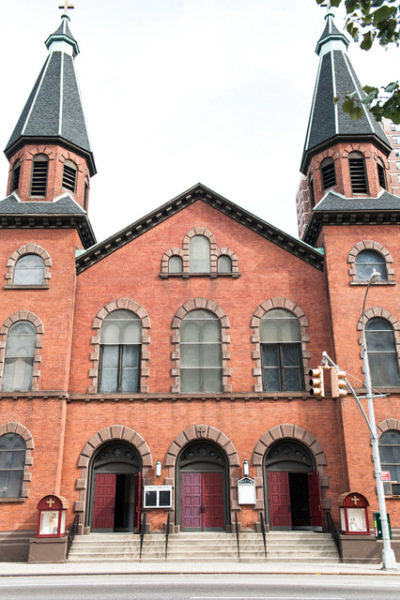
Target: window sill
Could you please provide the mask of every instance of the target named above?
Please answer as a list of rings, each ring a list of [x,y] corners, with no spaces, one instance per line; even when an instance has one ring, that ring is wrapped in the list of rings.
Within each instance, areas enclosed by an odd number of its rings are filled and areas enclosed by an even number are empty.
[[[392,286],[396,285],[396,281],[390,280],[385,280],[381,281],[379,280],[373,283],[374,286],[383,286],[387,285]],[[367,286],[370,282],[366,280],[367,281],[351,281],[350,284],[352,286]]]
[[[3,285],[3,289],[8,290],[24,290],[28,289],[35,290],[47,290],[51,287],[50,286],[49,284],[31,285],[30,284],[26,285],[18,284],[20,285],[9,284]]]
[[[221,277],[227,277],[235,279],[240,277],[242,275],[238,272],[217,272],[199,273],[195,273],[184,272],[180,273],[160,273],[159,276],[161,279],[175,278],[187,279],[195,277],[205,277],[213,279]]]
[[[24,498],[0,498],[0,504],[5,503],[22,503],[26,501],[28,499]]]

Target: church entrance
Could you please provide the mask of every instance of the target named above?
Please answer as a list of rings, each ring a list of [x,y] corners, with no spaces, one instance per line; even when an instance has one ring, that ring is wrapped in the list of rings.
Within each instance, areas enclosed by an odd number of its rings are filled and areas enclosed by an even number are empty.
[[[131,531],[140,532],[141,480],[141,465],[139,455],[132,446],[124,442],[113,441],[101,447],[94,456],[91,463],[89,489],[89,506],[88,517],[91,530],[95,532]]]
[[[220,448],[208,441],[198,442],[197,441],[184,448],[178,460],[177,491],[177,520],[183,531],[222,531],[227,523],[229,514],[227,484],[228,484],[226,456]]]
[[[268,499],[267,512],[271,529],[279,530],[304,529],[313,529],[318,530],[322,529],[323,523],[322,503],[321,502],[319,476],[315,469],[314,459],[306,447],[294,440],[282,440],[271,446],[266,454],[265,461],[267,492],[265,497]]]

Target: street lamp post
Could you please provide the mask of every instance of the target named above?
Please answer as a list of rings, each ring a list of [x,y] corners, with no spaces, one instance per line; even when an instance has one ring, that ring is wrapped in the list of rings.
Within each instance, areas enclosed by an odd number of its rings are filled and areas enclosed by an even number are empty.
[[[367,297],[371,284],[376,283],[381,275],[374,270],[370,277],[364,298],[362,313],[362,350],[365,378],[365,383],[368,406],[371,437],[371,441],[373,453],[374,468],[382,530],[383,545],[382,556],[382,569],[397,569],[397,565],[394,553],[391,547],[386,507],[380,459],[378,438],[375,419],[370,369],[367,348],[365,325],[365,309]]]

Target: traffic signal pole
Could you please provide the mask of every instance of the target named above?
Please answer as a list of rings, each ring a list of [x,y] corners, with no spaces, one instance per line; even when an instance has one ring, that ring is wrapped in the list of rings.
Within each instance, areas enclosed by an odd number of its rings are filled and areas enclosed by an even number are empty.
[[[346,377],[344,380],[357,403],[369,428],[373,452],[374,470],[382,530],[383,545],[382,556],[382,569],[386,570],[390,569],[397,570],[397,565],[394,553],[391,547],[385,499],[379,450],[379,442],[376,428],[371,380],[367,351],[365,336],[365,332],[363,330],[362,345],[362,351],[364,364],[365,382],[368,405],[369,420],[362,406],[359,398]],[[340,369],[329,356],[326,352],[323,352],[323,363],[328,363],[333,367],[338,370]],[[378,395],[377,397],[382,397],[385,395]]]

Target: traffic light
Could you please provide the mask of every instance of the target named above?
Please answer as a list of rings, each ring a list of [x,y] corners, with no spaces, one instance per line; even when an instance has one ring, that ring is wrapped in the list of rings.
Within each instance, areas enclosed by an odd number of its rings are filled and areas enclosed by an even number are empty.
[[[348,392],[347,389],[346,377],[346,373],[336,368],[331,368],[331,389],[332,397],[335,398],[346,396]]]
[[[309,372],[310,379],[309,383],[310,387],[310,395],[322,398],[325,397],[324,384],[324,372],[323,367],[320,366],[315,369],[310,369]]]

